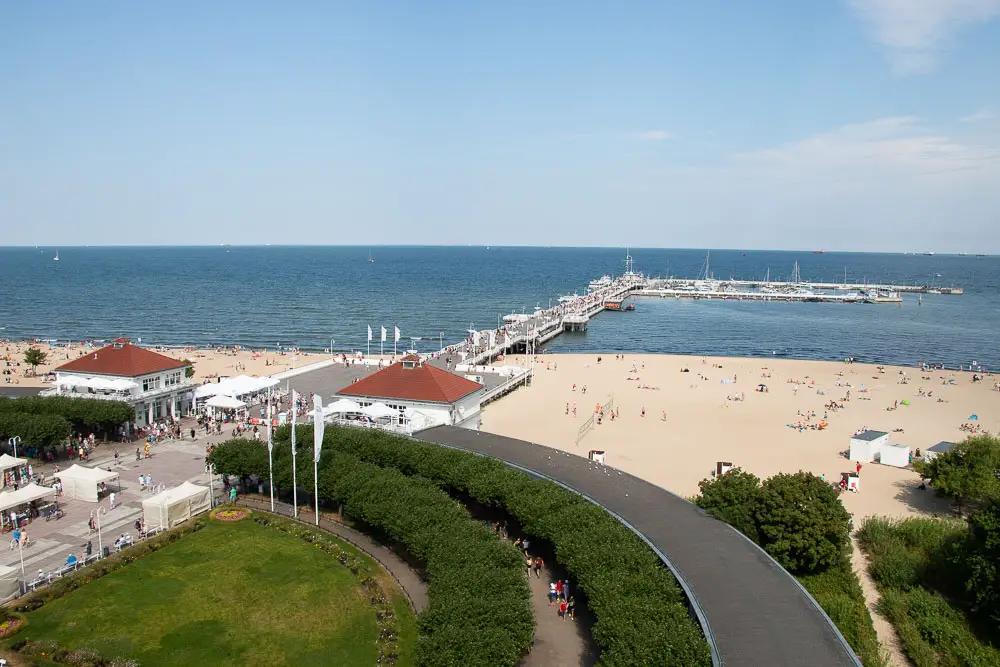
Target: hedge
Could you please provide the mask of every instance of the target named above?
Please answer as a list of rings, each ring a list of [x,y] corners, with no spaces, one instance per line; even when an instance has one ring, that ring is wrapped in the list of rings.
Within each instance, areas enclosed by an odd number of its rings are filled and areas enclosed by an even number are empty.
[[[0,399],[0,413],[18,413],[36,415],[59,415],[66,419],[78,431],[97,431],[113,434],[119,426],[135,419],[135,411],[127,402],[112,400],[99,400],[90,398],[61,396],[28,396],[24,397]]]
[[[591,634],[601,649],[601,665],[707,665],[711,663],[708,645],[698,625],[689,614],[681,591],[673,577],[647,545],[604,510],[566,489],[530,476],[491,459],[404,438],[379,431],[327,427],[323,452],[332,449],[374,464],[429,478],[447,489],[467,494],[481,503],[506,509],[529,534],[553,543],[558,562],[565,567],[587,597],[589,606],[596,618]],[[277,429],[275,451],[288,452],[289,427]],[[299,426],[297,442],[312,444],[312,429]]]
[[[59,444],[68,438],[72,432],[72,426],[68,420],[59,414],[36,414],[0,411],[0,437],[5,444],[10,437],[20,437],[22,442],[18,455],[24,455],[30,446],[50,446]],[[0,399],[0,405],[7,403],[9,399]]]
[[[383,531],[427,567],[429,605],[418,620],[417,664],[426,665],[488,667],[517,664],[531,645],[534,629],[529,587],[524,574],[523,556],[509,543],[499,540],[483,523],[472,520],[467,510],[428,480],[405,476],[400,471],[382,469],[351,456],[325,450],[320,469],[319,491],[323,498],[343,502],[346,513]],[[268,450],[259,441],[235,440],[217,445],[210,458],[218,472],[239,476],[252,475],[268,478]],[[275,482],[291,478],[290,447],[274,447]],[[312,491],[311,446],[299,457],[301,486]]]

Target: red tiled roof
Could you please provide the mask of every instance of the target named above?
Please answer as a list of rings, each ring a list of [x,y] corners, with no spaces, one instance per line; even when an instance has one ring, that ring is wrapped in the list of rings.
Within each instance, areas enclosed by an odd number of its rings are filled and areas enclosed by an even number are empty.
[[[397,362],[340,390],[337,395],[355,396],[443,403],[452,403],[482,388],[480,384],[460,376],[428,364],[422,364],[406,369],[401,362]]]
[[[129,377],[135,377],[188,366],[188,363],[133,345],[126,339],[116,339],[112,344],[55,368],[55,372],[66,372]]]

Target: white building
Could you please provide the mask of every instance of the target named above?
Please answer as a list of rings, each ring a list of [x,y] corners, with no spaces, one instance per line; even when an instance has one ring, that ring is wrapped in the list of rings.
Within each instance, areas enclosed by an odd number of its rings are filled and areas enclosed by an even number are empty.
[[[852,436],[850,443],[850,451],[849,460],[866,463],[874,461],[876,457],[880,453],[883,446],[889,444],[889,434],[880,431],[867,430],[859,434]]]
[[[55,387],[45,394],[125,401],[134,407],[136,425],[145,426],[168,416],[179,417],[189,414],[194,406],[194,387],[185,375],[191,364],[133,345],[128,338],[117,338],[109,345],[58,367],[54,371],[56,376]]]
[[[399,361],[338,391],[336,397],[352,399],[363,407],[382,403],[405,414],[411,422],[420,425],[415,430],[440,425],[453,425],[478,430],[480,423],[481,400],[485,390],[483,385],[432,365],[423,363],[418,355],[412,354],[404,357]]]

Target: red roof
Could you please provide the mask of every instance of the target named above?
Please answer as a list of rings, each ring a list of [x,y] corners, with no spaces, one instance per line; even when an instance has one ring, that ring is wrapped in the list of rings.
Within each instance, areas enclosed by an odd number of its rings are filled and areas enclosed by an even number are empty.
[[[483,385],[429,364],[420,364],[405,368],[401,362],[397,362],[340,390],[338,395],[367,397],[441,403],[453,403],[477,390],[482,389]]]
[[[131,344],[128,339],[120,338],[114,340],[112,344],[55,368],[55,372],[64,372],[129,377],[136,377],[174,369],[183,368],[191,364]]]

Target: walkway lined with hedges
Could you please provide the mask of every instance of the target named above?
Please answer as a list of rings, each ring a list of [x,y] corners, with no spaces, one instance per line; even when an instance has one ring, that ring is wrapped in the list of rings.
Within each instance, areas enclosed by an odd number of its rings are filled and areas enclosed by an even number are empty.
[[[720,665],[765,665],[799,667],[853,667],[860,664],[833,624],[798,583],[755,545],[723,522],[713,519],[691,503],[637,477],[558,450],[502,436],[453,427],[438,427],[418,433],[419,439],[485,455],[548,477],[586,495],[630,523],[669,559],[704,615]]]

